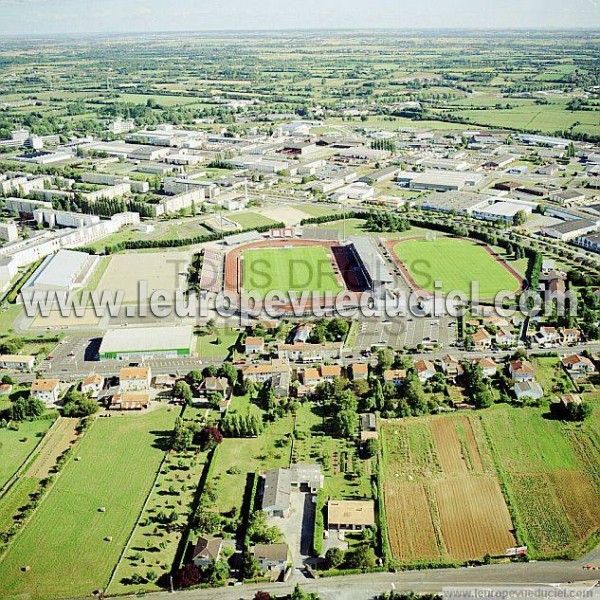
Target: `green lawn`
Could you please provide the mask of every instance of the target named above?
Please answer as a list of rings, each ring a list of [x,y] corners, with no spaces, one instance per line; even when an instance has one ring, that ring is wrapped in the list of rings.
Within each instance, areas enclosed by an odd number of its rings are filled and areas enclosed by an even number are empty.
[[[419,287],[434,292],[436,280],[442,282],[441,292],[446,294],[454,290],[466,292],[470,297],[472,281],[479,284],[479,294],[482,299],[491,299],[501,290],[518,291],[519,281],[486,251],[484,247],[468,240],[446,237],[438,237],[431,241],[423,238],[406,240],[397,244],[394,249],[396,254],[400,258]]]
[[[228,355],[231,347],[236,343],[240,333],[235,328],[220,328],[215,334],[207,335],[199,335],[196,339],[196,351],[199,358],[203,360],[224,360]]]
[[[261,436],[254,438],[225,438],[218,448],[212,473],[212,479],[217,495],[216,506],[221,513],[227,513],[236,507],[241,508],[248,473],[278,467],[287,467],[290,461],[291,443],[290,437],[293,427],[293,420],[291,416],[286,416],[266,425]],[[241,409],[241,415],[247,412]]]
[[[244,212],[240,213],[234,213],[226,216],[227,218],[243,227],[244,229],[248,228],[252,228],[269,225],[273,225],[278,222],[257,212]]]
[[[53,421],[49,419],[24,422],[20,423],[18,432],[7,428],[0,429],[0,490],[19,468],[39,443]]]
[[[243,273],[244,289],[248,292],[258,292],[262,297],[272,290],[276,290],[286,295],[293,291],[299,293],[303,291],[317,291],[321,293],[329,292],[336,294],[343,290],[333,270],[331,254],[324,248],[317,246],[269,249],[258,249],[245,251],[243,258]]]
[[[31,598],[57,598],[89,595],[107,584],[110,575],[135,524],[164,454],[164,443],[172,428],[176,414],[176,410],[161,408],[149,413],[98,418],[74,452],[79,459],[68,462],[48,496],[44,499],[25,528],[13,542],[0,565],[0,595],[4,598],[26,597]],[[27,573],[21,569],[25,566],[31,567]],[[106,507],[106,512],[99,512],[100,507]]]

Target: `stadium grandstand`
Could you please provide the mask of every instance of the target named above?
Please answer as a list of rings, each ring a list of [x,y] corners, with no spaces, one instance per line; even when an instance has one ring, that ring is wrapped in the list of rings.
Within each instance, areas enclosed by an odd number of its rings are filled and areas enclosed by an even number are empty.
[[[245,232],[228,236],[223,239],[225,245],[230,246],[235,246],[262,240],[264,239],[262,235],[258,232],[254,230]]]
[[[321,241],[326,241],[339,242],[339,231],[335,229],[323,229],[315,227],[302,227],[301,232],[301,238],[306,239]]]
[[[296,235],[296,229],[292,227],[286,227],[284,228],[279,228],[271,229],[269,233],[269,237],[276,239],[283,239],[294,238]]]
[[[224,260],[225,256],[223,252],[214,250],[206,249],[203,256],[203,261],[200,280],[200,288],[206,291],[218,293],[222,288]]]
[[[376,245],[372,239],[365,237],[352,238],[350,245],[346,247],[353,255],[354,259],[362,271],[361,276],[365,278],[367,282],[367,288],[376,293],[382,292],[385,285],[393,282],[393,278],[386,266],[385,262],[378,250]]]

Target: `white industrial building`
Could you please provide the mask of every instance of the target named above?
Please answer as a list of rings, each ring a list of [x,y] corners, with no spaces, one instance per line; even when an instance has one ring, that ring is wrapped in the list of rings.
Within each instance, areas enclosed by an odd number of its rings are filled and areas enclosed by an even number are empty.
[[[14,223],[0,223],[0,240],[10,242],[15,242],[18,238],[18,226]]]
[[[550,237],[566,241],[598,231],[598,222],[587,219],[576,219],[545,227],[542,228],[542,233]]]
[[[165,327],[136,327],[112,329],[107,331],[102,340],[99,351],[99,359],[114,359],[123,360],[145,358],[175,358],[179,356],[190,356],[192,352],[193,340],[193,328],[189,326],[167,326]]]
[[[55,254],[46,257],[42,263],[25,284],[21,291],[21,297],[30,296],[42,292],[56,293],[65,299],[74,289],[83,285],[92,272],[98,257],[81,252],[62,249]]]
[[[80,228],[100,222],[100,217],[95,215],[86,214],[66,211],[61,211],[49,209],[37,208],[33,214],[34,220],[40,225],[46,225],[51,228],[58,227]]]
[[[533,206],[529,203],[513,201],[501,201],[490,205],[473,210],[472,216],[480,219],[494,221],[504,221],[508,223],[512,223],[515,217],[519,212],[523,212],[527,215],[533,214]]]
[[[473,187],[480,183],[483,179],[483,175],[479,173],[471,172],[435,171],[423,172],[424,173],[403,171],[397,175],[396,180],[401,187],[409,187],[410,189],[421,190],[454,191],[459,191],[466,187]]]

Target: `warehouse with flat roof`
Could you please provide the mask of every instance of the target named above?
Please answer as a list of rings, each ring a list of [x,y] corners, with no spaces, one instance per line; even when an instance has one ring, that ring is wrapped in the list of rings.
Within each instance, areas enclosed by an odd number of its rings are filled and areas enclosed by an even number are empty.
[[[192,355],[193,330],[192,326],[170,326],[164,327],[120,328],[108,330],[104,336],[99,351],[99,360],[108,359],[126,360],[140,358],[173,358]]]

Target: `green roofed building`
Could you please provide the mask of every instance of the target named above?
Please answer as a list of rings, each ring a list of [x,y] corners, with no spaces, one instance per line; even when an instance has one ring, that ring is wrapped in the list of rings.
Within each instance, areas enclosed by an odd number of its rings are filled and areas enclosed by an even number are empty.
[[[172,358],[192,355],[193,330],[191,326],[173,326],[169,327],[126,327],[108,330],[103,338],[99,351],[99,359],[111,359],[126,360],[140,358]]]

